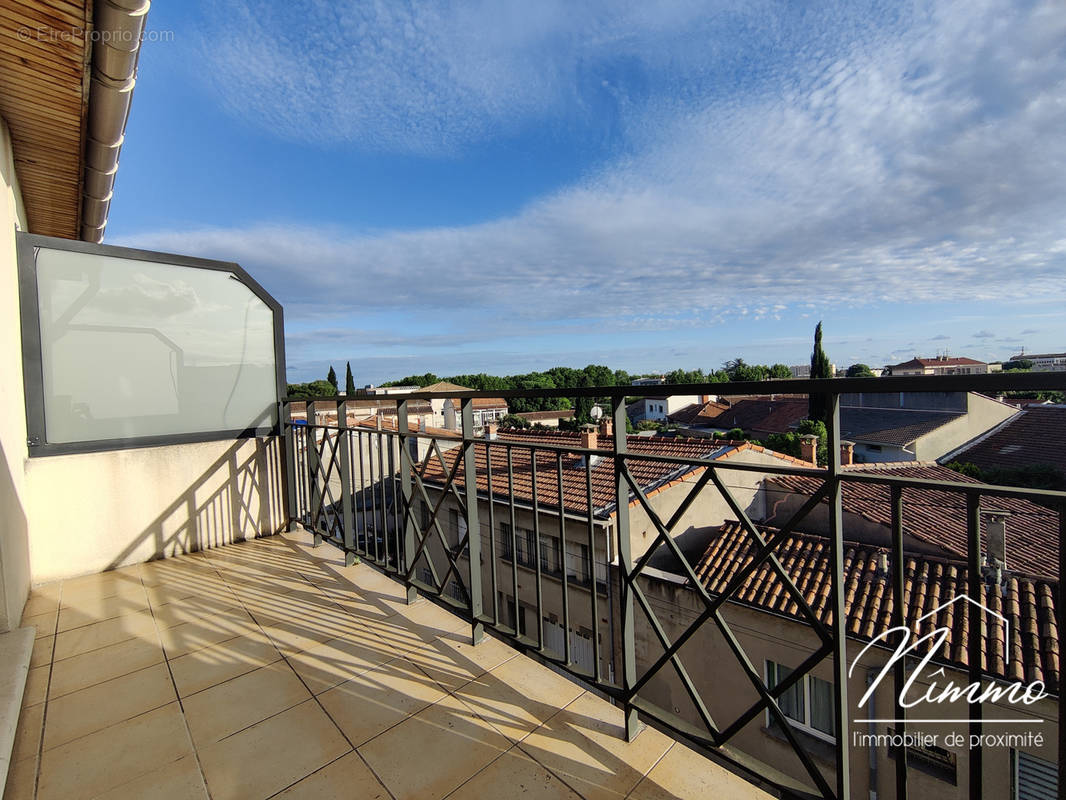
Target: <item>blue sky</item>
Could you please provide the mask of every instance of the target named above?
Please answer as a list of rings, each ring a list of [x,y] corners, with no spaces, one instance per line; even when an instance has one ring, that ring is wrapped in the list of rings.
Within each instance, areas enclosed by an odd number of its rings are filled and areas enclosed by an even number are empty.
[[[360,385],[414,373],[514,372],[599,362],[634,372],[718,366],[724,361],[805,363],[819,318],[832,361],[878,365],[941,352],[996,360],[1017,352],[1066,351],[1066,136],[1066,18],[1057,2],[712,3],[677,0],[573,4],[568,2],[375,3],[192,1],[152,4],[148,28],[173,33],[145,42],[106,241],[238,261],[286,306],[289,380],[307,380],[350,360]]]

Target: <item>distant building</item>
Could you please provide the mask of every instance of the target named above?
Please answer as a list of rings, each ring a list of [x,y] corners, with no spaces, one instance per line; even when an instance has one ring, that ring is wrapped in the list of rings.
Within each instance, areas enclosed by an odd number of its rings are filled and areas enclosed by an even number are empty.
[[[1054,372],[1066,371],[1066,353],[1038,354],[1028,354],[1022,353],[1011,357],[1008,363],[1025,360],[1033,362],[1033,371],[1056,371]]]
[[[987,363],[964,357],[950,357],[945,355],[932,358],[920,358],[916,357],[902,363],[885,367],[885,372],[893,376],[948,375],[960,375],[987,374],[990,370]]]
[[[801,378],[805,379],[810,378],[811,372],[810,364],[803,364],[790,366],[789,369],[793,378]],[[836,365],[831,363],[830,368],[831,372],[836,376],[837,370]]]
[[[637,386],[659,385],[665,384],[665,376],[659,376],[633,379],[630,385]]]
[[[515,414],[535,425],[540,425],[546,427],[557,428],[562,420],[568,420],[573,418],[575,414],[574,409],[560,409],[556,410],[552,410],[529,412],[522,412]]]
[[[634,424],[644,421],[666,422],[669,415],[704,399],[694,395],[690,396],[677,395],[675,396],[663,396],[640,398],[627,406],[627,413],[630,419]]]
[[[770,434],[788,432],[795,429],[800,421],[808,417],[809,403],[806,397],[768,397],[740,399],[727,409],[723,411],[711,422],[711,426],[720,430],[742,429],[746,435],[760,439]]]

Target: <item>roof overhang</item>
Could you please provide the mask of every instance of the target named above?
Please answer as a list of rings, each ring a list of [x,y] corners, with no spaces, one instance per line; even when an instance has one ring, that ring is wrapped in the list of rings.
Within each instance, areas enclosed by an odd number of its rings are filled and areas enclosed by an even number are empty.
[[[135,78],[136,68],[149,0],[25,0],[0,11],[0,113],[10,130],[16,173],[30,233],[99,243],[103,239]]]

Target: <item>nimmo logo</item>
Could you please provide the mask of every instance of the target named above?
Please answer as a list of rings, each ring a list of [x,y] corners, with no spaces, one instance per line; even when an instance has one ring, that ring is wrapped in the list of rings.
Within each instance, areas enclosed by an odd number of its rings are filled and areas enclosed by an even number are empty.
[[[971,708],[987,702],[1005,701],[1011,704],[1031,705],[1049,696],[1042,681],[1001,683],[994,680],[959,685],[949,678],[944,684],[935,679],[946,675],[943,666],[929,672],[930,663],[935,653],[941,652],[952,631],[947,627],[939,627],[919,637],[907,625],[888,629],[866,644],[849,667],[849,679],[866,652],[876,645],[888,645],[887,639],[895,634],[900,636],[900,640],[885,664],[871,682],[856,706],[864,708],[896,663],[909,656],[918,660],[897,695],[901,708],[911,709],[922,704],[954,703],[964,699]],[[964,593],[941,604],[918,619],[918,623],[936,616],[955,603],[971,604],[970,624],[986,624],[990,631],[994,625],[1003,627],[1004,661],[1010,661],[1010,620]],[[972,719],[911,719],[903,720],[861,719],[854,722],[970,722]],[[1036,720],[1026,718],[1014,720],[983,720],[1001,722],[1031,722]],[[920,682],[928,685],[923,694],[915,686]],[[924,654],[918,652],[925,645]]]

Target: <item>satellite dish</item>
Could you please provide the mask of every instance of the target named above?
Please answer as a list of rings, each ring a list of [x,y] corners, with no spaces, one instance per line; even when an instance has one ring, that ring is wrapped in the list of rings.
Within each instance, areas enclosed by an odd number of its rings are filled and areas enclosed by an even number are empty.
[[[590,412],[590,415],[593,420],[599,420],[603,415],[603,410],[598,406],[593,406]]]

